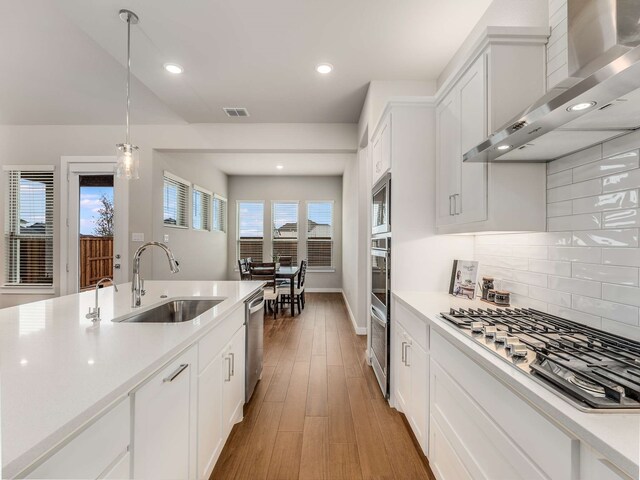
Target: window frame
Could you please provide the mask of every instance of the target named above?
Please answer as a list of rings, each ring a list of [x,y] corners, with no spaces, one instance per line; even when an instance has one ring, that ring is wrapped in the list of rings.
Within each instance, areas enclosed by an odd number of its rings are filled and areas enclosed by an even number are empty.
[[[275,245],[278,243],[292,243],[295,239],[296,249],[296,253],[292,261],[292,263],[297,265],[300,259],[300,200],[272,200],[271,203],[271,258],[273,259],[275,252]],[[275,238],[275,204],[290,204],[296,206],[296,234],[295,238],[287,239]]]
[[[8,240],[12,228],[15,232],[16,225],[11,226],[11,217],[21,218],[19,202],[15,202],[18,206],[13,215],[10,211],[12,204],[10,200],[10,188],[6,189],[5,197],[4,218],[4,225],[2,239],[3,248],[5,253],[5,261],[0,290],[6,293],[21,294],[50,294],[55,293],[56,282],[55,277],[56,267],[55,263],[56,239],[55,210],[58,185],[55,173],[55,165],[4,165],[2,169],[2,184],[8,187],[11,180],[11,172],[19,173],[20,180],[23,173],[34,173],[51,174],[51,195],[45,193],[45,216],[50,218],[50,233],[46,233],[41,236],[50,241],[50,247],[46,253],[44,269],[49,265],[51,269],[51,282],[38,284],[24,283],[9,283]],[[49,223],[49,219],[45,217],[45,226]],[[17,238],[22,235],[18,233]],[[18,223],[18,231],[20,227]]]
[[[191,190],[191,229],[195,231],[208,232],[212,231],[213,214],[212,210],[213,202],[213,193],[210,191],[196,184],[193,184]],[[195,228],[195,216],[196,204],[195,199],[196,193],[200,193],[203,199],[202,208],[203,212],[200,216],[200,220],[203,228]]]
[[[163,226],[169,228],[186,229],[190,228],[190,211],[192,199],[190,199],[192,186],[191,182],[165,170],[163,173]],[[176,218],[176,224],[167,223],[165,220],[165,214],[164,210],[165,202],[165,189],[167,180],[175,184],[181,185],[186,188],[185,200],[186,204],[184,207],[184,224],[178,224],[178,218]],[[178,216],[180,205],[178,204],[176,208],[176,216]],[[179,203],[179,195],[177,200]]]
[[[212,220],[211,231],[215,232],[224,233],[226,234],[228,230],[228,199],[218,194],[213,193],[212,202]],[[221,228],[216,228],[215,214],[216,210],[215,205],[216,201],[222,202],[222,222]]]
[[[264,243],[265,245],[265,230],[264,226],[265,214],[265,200],[236,200],[236,263],[235,267],[237,270],[237,261],[240,260],[240,244],[241,240],[240,233],[240,205],[244,203],[251,203],[262,204],[262,236],[259,241],[257,236],[255,241],[251,240],[244,240],[250,242],[261,243],[262,249],[262,262],[264,262],[265,248]]]
[[[308,270],[314,272],[336,272],[335,259],[335,200],[308,200],[306,203],[306,218],[305,239],[307,266]],[[314,204],[330,204],[331,206],[330,232],[331,252],[331,264],[323,266],[312,266],[309,261],[309,243],[328,241],[327,239],[318,239],[309,236],[309,206]]]

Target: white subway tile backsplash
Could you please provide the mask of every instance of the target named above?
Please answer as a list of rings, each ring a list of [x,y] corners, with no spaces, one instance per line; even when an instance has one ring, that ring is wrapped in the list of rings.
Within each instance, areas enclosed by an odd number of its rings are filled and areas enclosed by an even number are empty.
[[[542,301],[546,303],[554,304],[567,307],[571,307],[571,294],[555,290],[538,287],[530,286],[529,289],[529,297]]]
[[[640,288],[619,285],[607,284],[602,284],[602,298],[609,301],[631,305],[640,307]]]
[[[619,173],[628,170],[640,168],[638,151],[633,151],[613,156],[602,160],[578,167],[573,169],[573,181],[578,182]]]
[[[632,189],[640,187],[640,169],[635,169],[627,171],[614,174],[615,175],[608,176],[602,179],[602,192],[605,193],[618,191]],[[560,187],[564,189],[568,187]]]
[[[547,217],[551,217],[566,216],[573,214],[572,206],[572,202],[573,201],[569,200],[561,202],[551,203],[547,205]]]
[[[640,131],[635,132],[573,154],[547,164],[547,232],[499,234],[476,237],[476,257],[480,262],[480,274],[494,276],[497,286],[511,291],[513,303],[533,308],[630,338],[640,340],[640,248],[638,239],[640,230]]]
[[[547,191],[547,201],[550,203],[591,196],[602,193],[602,183],[601,179],[593,179],[586,181],[549,189]],[[618,175],[624,175],[626,172]]]
[[[572,263],[572,277],[581,279],[625,285],[634,286],[638,286],[638,268],[591,264]]]
[[[548,231],[582,230],[590,230],[601,227],[601,213],[591,213],[589,214],[575,215],[560,217],[549,218],[547,221]]]
[[[600,246],[623,247],[638,247],[638,229],[619,229],[617,230],[598,230],[578,232],[573,232],[573,237],[572,244],[575,246]]]
[[[531,259],[529,261],[529,270],[534,272],[543,273],[568,277],[571,276],[571,262],[554,261]]]
[[[599,282],[570,278],[550,276],[548,278],[548,288],[565,292],[579,294],[597,298],[601,298],[602,284]]]
[[[640,226],[639,214],[640,210],[636,209],[632,209],[630,210],[622,210],[606,212],[602,212],[602,228],[632,228]]]
[[[561,172],[553,174],[547,176],[547,189],[549,189],[571,184],[573,181],[572,170],[566,170]]]
[[[549,260],[556,260],[589,263],[601,263],[602,256],[601,255],[601,249],[594,247],[549,247],[548,254]]]
[[[616,265],[636,267],[640,267],[640,249],[634,248],[604,248],[602,251],[602,263],[610,265]]]
[[[610,210],[636,208],[638,205],[638,190],[629,190],[624,191],[572,200],[572,214],[578,214]]]
[[[607,301],[590,297],[586,297],[578,295],[572,295],[572,309],[582,312],[593,314],[611,319],[631,325],[638,325],[639,311],[637,307]]]

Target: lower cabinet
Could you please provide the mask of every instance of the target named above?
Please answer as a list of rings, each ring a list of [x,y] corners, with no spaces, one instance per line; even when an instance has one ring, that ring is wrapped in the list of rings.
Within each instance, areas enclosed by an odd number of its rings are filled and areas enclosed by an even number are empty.
[[[245,389],[244,378],[245,345],[245,326],[237,331],[232,339],[223,351],[223,396],[222,408],[224,435],[226,439],[234,424],[242,420],[243,416],[244,395]]]
[[[429,381],[429,357],[426,349],[427,345],[426,325],[402,305],[396,302],[394,306],[394,341],[392,357],[392,368],[395,376],[393,390],[396,408],[404,413],[424,453],[427,453],[428,441]]]
[[[197,348],[193,346],[173,361],[133,393],[134,409],[133,444],[133,466],[134,478],[175,479],[195,479],[195,449],[192,449],[192,433],[196,418],[197,360]]]

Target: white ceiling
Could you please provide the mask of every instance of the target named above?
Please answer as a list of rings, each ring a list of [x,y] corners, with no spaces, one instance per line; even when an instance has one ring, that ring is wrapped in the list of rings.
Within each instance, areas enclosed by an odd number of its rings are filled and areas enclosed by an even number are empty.
[[[0,123],[17,124],[111,124],[123,121],[125,44],[126,26],[118,17],[119,8],[131,8],[142,20],[133,30],[133,123],[220,122],[357,122],[369,80],[435,80],[489,4],[491,0],[187,0],[8,0],[0,2],[2,55],[0,73]],[[248,107],[250,119],[228,119],[220,109],[224,106]],[[182,76],[172,76],[161,69],[164,62],[177,62],[186,69]],[[335,71],[326,77],[315,73],[314,66],[322,61],[334,64]]]
[[[173,159],[186,162],[197,160],[204,161],[228,175],[248,175],[257,176],[270,175],[293,176],[342,176],[348,161],[354,160],[354,154],[344,153],[179,153],[171,152],[170,155]],[[276,165],[282,165],[283,169],[278,169]]]

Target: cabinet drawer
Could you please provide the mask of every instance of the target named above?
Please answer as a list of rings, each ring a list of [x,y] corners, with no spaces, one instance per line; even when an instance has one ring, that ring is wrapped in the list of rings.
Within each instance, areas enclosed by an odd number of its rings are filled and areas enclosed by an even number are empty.
[[[487,439],[497,439],[490,443],[500,442],[500,447],[496,444],[496,450],[504,449],[517,452],[532,463],[541,473],[551,478],[571,478],[571,472],[578,468],[574,463],[579,441],[571,437],[540,414],[531,406],[437,333],[431,336],[431,396],[432,414],[441,415],[441,423],[445,417],[454,424],[456,416],[469,416],[470,422],[484,429],[495,429],[495,433],[487,435]],[[465,442],[470,448],[471,436],[463,435]],[[450,395],[446,392],[456,391],[455,395]],[[537,435],[531,436],[530,431],[535,431]],[[475,445],[482,445],[479,440]],[[482,421],[489,418],[490,422]],[[541,443],[540,438],[546,439]]]
[[[394,315],[392,319],[401,325],[401,326],[413,340],[417,343],[427,352],[429,352],[429,328],[427,322],[422,320],[401,303],[394,299]]]
[[[92,423],[78,434],[24,478],[37,479],[55,478],[80,479],[98,478],[115,461],[126,452],[130,439],[130,402],[128,398],[122,400],[113,408]]]
[[[237,330],[241,328],[245,321],[245,305],[242,304],[233,311],[216,327],[198,342],[198,372],[201,373],[213,361],[216,356],[231,339]]]

